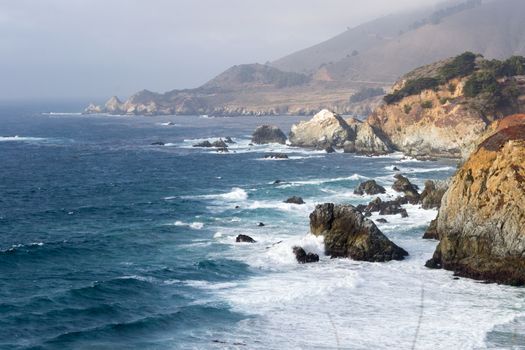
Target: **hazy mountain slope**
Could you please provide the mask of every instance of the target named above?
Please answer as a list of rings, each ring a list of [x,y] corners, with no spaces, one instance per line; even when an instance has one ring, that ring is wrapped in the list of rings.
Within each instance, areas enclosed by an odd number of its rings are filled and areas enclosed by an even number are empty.
[[[431,11],[425,16],[423,11],[406,15],[388,16],[357,27],[320,44],[285,57],[274,62],[273,65],[284,70],[298,71],[312,69],[317,65],[318,69],[313,78],[325,80],[393,82],[401,75],[417,67],[458,54],[467,50],[480,53],[488,58],[502,58],[525,53],[525,27],[522,22],[525,17],[525,0],[486,0],[480,5],[470,5],[474,8],[457,10],[433,23]],[[407,29],[413,25],[417,18],[426,19],[428,23],[411,30]],[[443,5],[449,9],[459,5]],[[360,52],[356,55],[350,53],[355,49]]]

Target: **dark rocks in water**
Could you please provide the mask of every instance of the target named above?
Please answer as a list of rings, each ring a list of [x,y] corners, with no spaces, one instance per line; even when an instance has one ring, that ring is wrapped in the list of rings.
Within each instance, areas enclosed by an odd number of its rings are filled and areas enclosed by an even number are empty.
[[[324,146],[324,151],[329,154],[334,153],[336,152],[334,148],[330,145],[329,145],[325,147]]]
[[[431,259],[425,263],[425,267],[432,269],[441,269],[442,267],[441,262],[437,260]]]
[[[303,201],[302,197],[297,196],[293,196],[289,198],[283,203],[297,204],[300,205],[305,204],[304,199]]]
[[[425,239],[434,239],[439,240],[439,234],[437,228],[437,226],[438,218],[435,219],[431,221],[429,226],[426,230],[422,238]]]
[[[224,142],[225,142],[229,144],[235,144],[236,142],[232,140],[233,139],[229,136],[227,136],[226,138],[225,136]]]
[[[151,143],[151,145],[160,146],[164,146],[165,144],[165,143],[161,141],[158,141]]]
[[[384,194],[386,192],[385,188],[377,184],[375,180],[369,180],[362,183],[354,190],[354,194],[363,195],[366,193],[368,195]]]
[[[257,144],[264,144],[273,143],[286,144],[286,135],[278,127],[270,125],[263,125],[258,127],[257,127],[252,136],[252,143]]]
[[[212,147],[221,148],[228,148],[228,146],[226,142],[225,142],[221,139],[218,140],[212,143]]]
[[[235,209],[239,209],[241,207],[237,205],[236,204]]]
[[[211,144],[208,140],[204,140],[206,141],[203,141],[199,143],[193,145],[193,147],[199,147],[208,148],[213,147],[212,142]]]
[[[276,180],[272,183],[274,184],[278,184],[282,183],[282,181],[278,179],[279,180]]]
[[[297,261],[302,264],[307,263],[319,262],[319,257],[317,254],[311,253],[306,253],[306,252],[302,247],[298,247],[296,246],[294,247],[293,248],[293,252],[295,256]]]
[[[228,148],[218,148],[217,147],[216,152],[221,153],[227,153],[229,152]]]
[[[352,205],[335,205],[332,203],[324,203],[326,204],[317,205],[314,211],[310,215],[310,229],[312,233],[317,236],[322,235],[324,236],[326,254],[333,258],[340,257],[347,257],[357,260],[377,262],[382,262],[392,260],[402,260],[408,253],[389,240],[377,227],[372,221],[364,217],[363,214]]]
[[[403,198],[399,198],[395,200],[389,201],[382,201],[378,196],[367,205],[358,205],[357,208],[360,211],[366,216],[371,216],[371,212],[379,212],[380,215],[393,215],[400,214],[404,218],[409,217],[406,209],[402,208],[400,204],[403,204]]]
[[[387,220],[383,218],[380,218],[376,220],[376,222],[383,223],[388,223],[388,222]]]
[[[395,166],[393,167],[393,171],[400,171],[400,169]]]
[[[259,222],[257,226],[259,227],[263,227],[266,225],[262,222]]]
[[[441,204],[441,200],[443,196],[447,189],[447,185],[444,181],[437,182],[431,181],[433,180],[429,180],[425,182],[425,187],[420,196],[420,200],[422,205],[422,208],[425,209],[439,208]]]
[[[420,196],[418,192],[418,187],[410,182],[407,178],[400,174],[397,174],[393,176],[396,180],[392,186],[393,189],[398,192],[404,193],[407,198],[408,202],[412,204],[418,204],[419,202]]]
[[[256,241],[252,238],[251,237],[246,235],[241,234],[236,237],[236,242],[239,243],[255,243]]]
[[[282,153],[269,153],[271,154],[267,154],[263,157],[266,159],[288,159],[288,156],[286,154]]]

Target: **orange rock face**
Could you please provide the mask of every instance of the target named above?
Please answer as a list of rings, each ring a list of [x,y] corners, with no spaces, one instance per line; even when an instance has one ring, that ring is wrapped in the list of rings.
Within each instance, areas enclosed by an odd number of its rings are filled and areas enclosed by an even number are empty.
[[[520,115],[509,117],[493,124],[490,129],[495,131],[482,141],[474,152],[453,178],[449,190],[445,193],[437,221],[437,233],[441,240],[432,259],[426,265],[430,267],[440,267],[455,271],[458,275],[495,282],[516,285],[525,285],[525,116]]]

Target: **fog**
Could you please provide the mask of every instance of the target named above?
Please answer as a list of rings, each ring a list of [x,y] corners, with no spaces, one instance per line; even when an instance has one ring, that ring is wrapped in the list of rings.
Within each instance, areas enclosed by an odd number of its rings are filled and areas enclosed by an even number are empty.
[[[424,5],[436,4],[438,0],[253,0],[45,0],[0,0],[0,99],[92,98],[101,99],[114,94],[124,97],[144,88],[161,92],[177,88],[190,88],[198,86],[232,65],[241,63],[266,62],[322,41],[351,27],[374,18]]]

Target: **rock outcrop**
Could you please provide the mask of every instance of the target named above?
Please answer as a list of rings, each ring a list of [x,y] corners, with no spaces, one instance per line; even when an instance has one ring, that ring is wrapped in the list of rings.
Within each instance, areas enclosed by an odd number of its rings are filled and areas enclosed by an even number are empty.
[[[352,118],[345,120],[337,114],[331,111],[325,109],[316,114],[310,121],[303,121],[293,126],[289,135],[290,142],[293,146],[306,147],[310,147],[318,149],[325,149],[336,148],[343,149],[347,153],[355,153],[376,155],[389,153],[393,150],[384,139],[368,123]]]
[[[331,203],[326,203],[321,205],[317,205],[314,211],[310,215],[310,226],[311,232],[315,235],[324,235],[325,249],[326,254],[334,258],[339,257],[347,257],[357,260],[377,262],[382,262],[392,260],[401,260],[409,254],[403,249],[399,247],[389,240],[377,227],[372,221],[366,218],[354,207],[350,205],[335,205]]]
[[[236,237],[236,242],[239,243],[255,243],[256,241],[251,237],[247,235],[241,234]]]
[[[305,204],[305,203],[302,197],[297,196],[294,196],[290,197],[286,200],[285,199],[284,203],[292,204],[295,204],[300,205]]]
[[[286,136],[277,126],[267,125],[263,125],[258,127],[257,127],[252,136],[252,143],[257,144],[266,144],[273,143],[286,144]]]
[[[375,180],[367,180],[359,185],[354,191],[354,194],[361,195],[367,194],[368,195],[384,194],[387,190],[382,186],[378,185]]]
[[[425,186],[420,196],[421,205],[423,209],[434,209],[439,208],[441,204],[441,200],[448,187],[448,183],[445,181],[435,181],[429,180],[425,182]]]
[[[302,247],[298,247],[297,246],[293,247],[293,252],[295,256],[297,261],[301,264],[317,262],[319,261],[319,257],[317,254],[313,253],[307,253]]]
[[[302,121],[298,124],[292,126],[291,131],[289,135],[290,143],[295,146],[306,147],[311,147],[323,149],[328,146],[342,148],[345,141],[351,138],[355,138],[355,135],[346,123],[342,117],[326,109],[317,113],[310,121]]]
[[[412,204],[418,204],[419,200],[420,200],[420,196],[418,192],[418,186],[412,184],[409,179],[400,174],[393,175],[396,180],[392,186],[395,191],[403,193],[408,202]]]
[[[437,236],[440,242],[431,260],[427,262],[427,267],[442,268],[453,271],[458,275],[477,279],[514,285],[525,285],[525,128],[525,124],[506,125],[509,120],[501,123],[488,138],[484,139],[475,151],[456,174],[442,200],[436,227]]]

